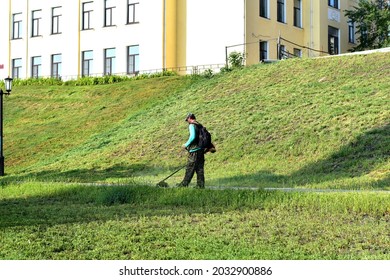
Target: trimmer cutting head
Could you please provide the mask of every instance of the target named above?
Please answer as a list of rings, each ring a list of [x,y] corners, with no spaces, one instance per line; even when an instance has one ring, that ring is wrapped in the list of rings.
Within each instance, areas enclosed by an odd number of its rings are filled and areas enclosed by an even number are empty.
[[[165,182],[165,180],[166,180],[179,171],[185,167],[187,166],[185,165],[181,167],[175,171],[167,177],[161,181],[156,185],[158,187],[167,188],[169,187],[168,183]]]
[[[160,182],[155,186],[163,188],[168,188],[169,187],[168,183],[164,182],[166,181],[162,181]]]

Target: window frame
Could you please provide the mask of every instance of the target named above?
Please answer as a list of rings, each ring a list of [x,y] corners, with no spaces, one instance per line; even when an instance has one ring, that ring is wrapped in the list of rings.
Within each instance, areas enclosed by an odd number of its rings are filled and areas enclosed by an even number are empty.
[[[113,12],[116,7],[117,6],[107,6],[107,2],[111,1],[113,0],[104,0],[104,27],[109,27],[116,26],[113,23]],[[109,15],[107,14],[108,12],[109,14]]]
[[[287,54],[288,52],[285,45],[279,45],[278,54],[279,55],[278,59],[281,60],[285,58],[289,58],[285,56],[286,52]]]
[[[40,22],[42,19],[41,15],[42,11],[41,9],[37,9],[39,10],[35,10],[31,11],[31,17],[32,15],[31,21],[32,19],[31,32],[31,37],[39,37],[41,36],[40,31]],[[38,14],[37,16],[34,14]]]
[[[62,6],[57,6],[59,7],[52,7],[52,13],[51,30],[51,34],[53,35],[57,34],[61,34],[62,33],[60,30],[60,20],[62,16],[61,10],[62,8]],[[57,15],[56,11],[58,11],[59,9],[59,13]]]
[[[87,2],[83,2],[82,5],[82,24],[81,29],[84,30],[89,30],[94,29],[91,27],[91,23],[92,13],[94,11],[92,5],[93,5],[93,1],[89,1]],[[89,4],[90,6],[90,7],[88,6]]]
[[[336,9],[339,9],[339,0],[328,0],[328,6]]]
[[[259,0],[259,16],[263,18],[269,19],[269,0]]]
[[[268,59],[268,42],[266,41],[260,41],[259,44],[259,61],[269,60]],[[264,44],[265,48],[262,47]]]
[[[328,26],[328,53],[331,55],[335,55],[340,54],[340,29],[330,26]],[[335,32],[338,35],[331,34]],[[332,51],[332,44],[333,46],[334,51]],[[333,45],[332,43],[332,39],[334,40]]]
[[[40,56],[33,56],[35,57],[31,57],[31,77],[37,79],[41,77],[42,63],[42,57]],[[39,59],[39,63],[36,63],[35,59]]]
[[[91,75],[91,70],[93,67],[93,50],[82,51],[82,77],[89,76]],[[86,54],[91,54],[91,56],[87,58],[86,59]],[[86,70],[88,71],[85,71]]]
[[[14,13],[12,16],[12,39],[22,39],[22,24],[23,20],[22,17],[22,13]],[[20,20],[15,17],[19,16],[19,14],[21,18]]]
[[[286,0],[277,0],[277,22],[284,23],[286,23]]]
[[[138,24],[139,22],[138,17],[136,16],[139,3],[140,2],[135,2],[132,0],[128,0],[127,3],[127,24]]]
[[[301,58],[302,56],[302,50],[297,48],[294,48],[293,50],[295,58],[296,57],[297,57]]]
[[[22,68],[22,58],[14,58],[16,59],[12,59],[12,77],[13,79],[17,79],[21,77],[20,76]],[[16,63],[17,61],[20,62],[20,66],[19,63],[17,66]]]
[[[348,23],[348,39],[349,43],[354,44],[355,44],[356,40],[355,39],[355,23],[351,20],[349,20]]]
[[[133,74],[137,75],[139,72],[139,45],[131,45],[127,47],[127,74]],[[135,47],[137,48],[137,52],[135,53],[131,53],[131,48],[133,48]],[[132,62],[134,63],[131,63]]]
[[[62,54],[60,53],[56,54],[51,55],[51,77],[54,78],[61,79],[62,65]],[[60,61],[55,61],[55,58],[58,58],[59,55]]]
[[[116,52],[116,48],[108,48],[104,49],[104,76],[108,76],[113,75],[113,74],[115,70],[115,64]],[[108,56],[108,52],[113,50],[114,54],[113,56]]]
[[[302,0],[294,0],[294,23],[293,23],[295,27],[302,28]],[[299,7],[296,6],[296,1],[299,1]]]

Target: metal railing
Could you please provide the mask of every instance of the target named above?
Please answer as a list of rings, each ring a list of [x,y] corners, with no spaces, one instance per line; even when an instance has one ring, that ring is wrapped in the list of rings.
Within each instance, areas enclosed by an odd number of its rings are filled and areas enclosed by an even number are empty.
[[[112,76],[119,76],[136,77],[134,76],[153,74],[167,72],[174,72],[178,74],[187,75],[198,75],[210,70],[214,73],[218,73],[226,64],[221,63],[219,64],[206,64],[202,65],[184,66],[177,67],[159,68],[144,70],[138,71],[134,73],[121,72],[117,73],[112,73]],[[82,77],[92,77],[90,78],[98,77],[96,78],[107,76],[103,73],[93,73],[84,76],[72,75],[63,75],[59,77],[60,80],[65,81],[71,80],[75,80]],[[54,77],[48,76],[41,76],[38,78],[52,78]],[[30,78],[25,78],[28,79]]]

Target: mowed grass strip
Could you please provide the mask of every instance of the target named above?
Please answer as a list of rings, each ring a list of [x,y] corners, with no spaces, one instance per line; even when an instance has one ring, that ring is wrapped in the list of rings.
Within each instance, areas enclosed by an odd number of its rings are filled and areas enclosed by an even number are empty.
[[[236,190],[160,189],[142,186],[85,186],[55,183],[44,185],[28,183],[1,189],[0,212],[2,245],[0,252],[0,259],[390,259],[390,200],[388,194],[367,192],[359,193],[291,193],[264,191]]]

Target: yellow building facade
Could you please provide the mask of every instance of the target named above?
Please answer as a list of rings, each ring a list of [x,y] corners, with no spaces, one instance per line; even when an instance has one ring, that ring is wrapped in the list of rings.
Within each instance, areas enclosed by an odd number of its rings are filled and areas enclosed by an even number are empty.
[[[187,45],[186,47],[187,30],[186,26],[187,20],[187,0],[163,0],[163,33],[162,31],[163,39],[163,49],[162,54],[163,68],[166,69],[175,68],[186,65],[186,53]]]
[[[333,54],[345,53],[355,45],[355,28],[345,15],[345,10],[349,10],[358,4],[359,0],[232,0],[224,3],[237,6],[236,12],[238,16],[232,19],[243,25],[243,34],[237,36],[242,39],[231,45],[231,47],[243,46],[242,50],[245,54],[247,65],[255,64],[261,61],[281,59],[287,57],[315,57]],[[164,46],[164,59],[166,67],[179,67],[186,64],[188,59],[185,51],[187,47],[185,37],[189,35],[186,30],[187,16],[191,11],[187,10],[187,2],[195,0],[164,0],[164,30],[163,34]],[[216,36],[214,42],[206,42],[210,44],[219,44],[226,47],[226,53],[231,52],[230,46],[223,38]],[[215,10],[214,22],[218,22],[223,29],[225,23],[218,18],[224,10],[223,5],[219,10]],[[208,29],[203,31],[207,33]]]
[[[354,46],[356,42],[355,33],[355,27],[345,15],[345,10],[349,10],[358,5],[358,0],[251,0],[246,1],[245,31],[246,35],[246,62],[248,65],[257,63],[264,60],[276,60],[285,57],[313,57],[345,53]]]

